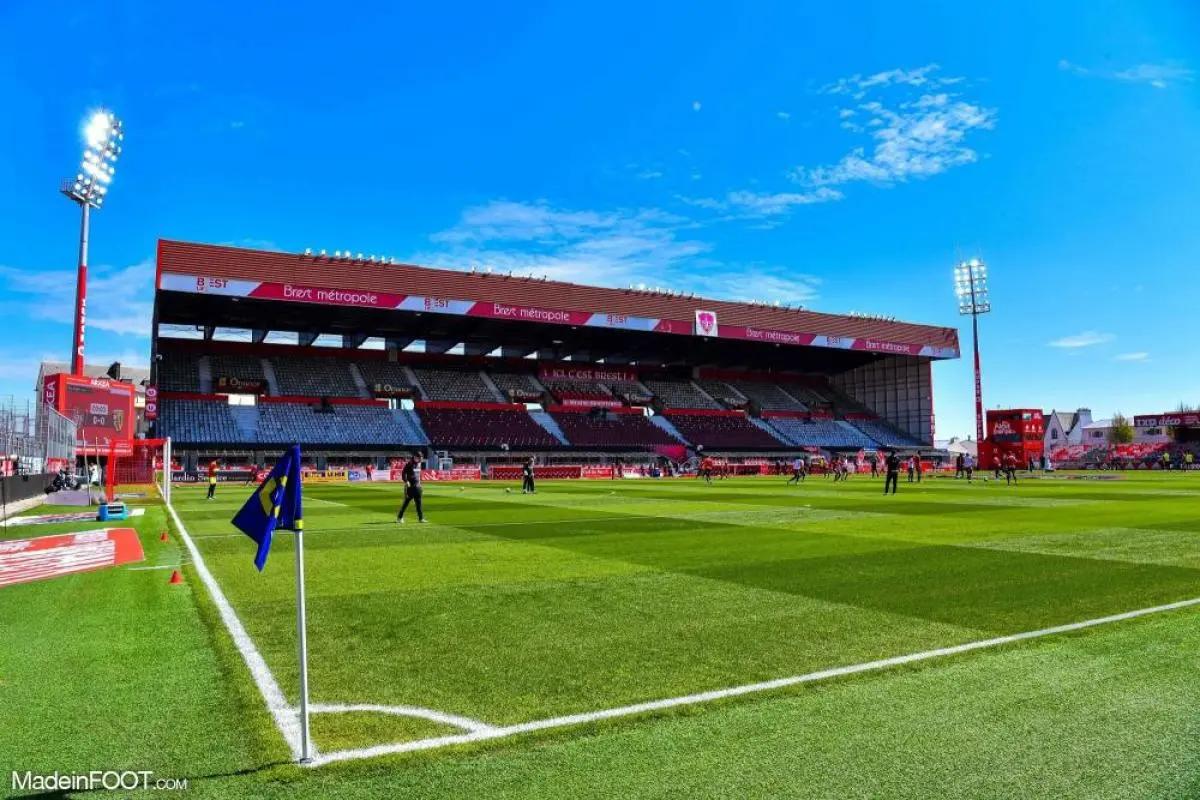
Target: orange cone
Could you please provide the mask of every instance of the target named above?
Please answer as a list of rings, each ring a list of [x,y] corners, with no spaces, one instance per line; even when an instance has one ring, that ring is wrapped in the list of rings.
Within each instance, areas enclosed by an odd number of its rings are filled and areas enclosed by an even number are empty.
[[[177,584],[181,584],[183,581],[180,571],[177,569],[172,572],[169,580],[169,584],[173,585]]]
[[[165,530],[163,530],[160,535],[160,541],[164,541],[162,542],[168,541],[168,532]]]

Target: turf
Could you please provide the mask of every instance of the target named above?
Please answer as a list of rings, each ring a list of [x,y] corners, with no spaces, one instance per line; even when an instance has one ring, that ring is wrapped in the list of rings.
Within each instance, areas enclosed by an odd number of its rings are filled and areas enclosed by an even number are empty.
[[[317,484],[305,487],[312,696],[315,702],[415,705],[503,725],[685,694],[961,643],[1200,596],[1200,475],[1130,475],[1119,481],[1029,480],[1017,487],[934,479],[884,498],[879,481],[813,479],[798,488],[773,479],[545,483],[530,497],[491,484],[431,485],[425,494],[431,525],[394,525],[397,487]],[[47,769],[142,761],[157,740],[162,773],[193,776],[190,792],[218,796],[299,793],[311,796],[740,796],[1108,796],[1192,794],[1196,762],[1195,611],[1184,611],[895,671],[648,718],[642,717],[463,748],[306,770],[275,765],[286,753],[199,584],[168,588],[158,572],[117,570],[0,591],[0,645],[35,643],[0,663],[0,699],[39,706],[20,733],[0,733],[0,754],[16,752],[14,762]],[[297,688],[291,538],[281,536],[263,575],[252,569],[253,546],[227,523],[246,490],[223,485],[218,501],[204,501],[201,489],[176,489],[176,508],[289,699]],[[448,729],[420,720],[361,713],[314,717],[314,738],[323,751],[439,736]],[[123,717],[131,738],[85,744],[88,720],[73,708],[105,686],[97,714]],[[177,550],[154,551],[161,512],[153,508],[141,524],[149,558],[178,558]]]

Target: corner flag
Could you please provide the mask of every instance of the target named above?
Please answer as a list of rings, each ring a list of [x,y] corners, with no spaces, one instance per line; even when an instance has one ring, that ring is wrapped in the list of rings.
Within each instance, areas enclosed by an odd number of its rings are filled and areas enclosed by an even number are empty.
[[[259,545],[254,562],[259,571],[263,571],[272,541],[273,533],[276,529],[299,531],[303,530],[302,511],[301,456],[299,445],[293,445],[284,455],[233,519],[233,524]]]

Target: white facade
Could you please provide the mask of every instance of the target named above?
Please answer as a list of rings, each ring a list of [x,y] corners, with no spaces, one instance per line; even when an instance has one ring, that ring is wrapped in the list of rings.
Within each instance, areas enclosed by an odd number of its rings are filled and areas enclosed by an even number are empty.
[[[1090,443],[1085,436],[1085,428],[1093,424],[1091,409],[1081,408],[1073,412],[1061,412],[1053,411],[1045,416],[1045,426],[1044,441],[1047,453],[1052,452],[1054,448]]]

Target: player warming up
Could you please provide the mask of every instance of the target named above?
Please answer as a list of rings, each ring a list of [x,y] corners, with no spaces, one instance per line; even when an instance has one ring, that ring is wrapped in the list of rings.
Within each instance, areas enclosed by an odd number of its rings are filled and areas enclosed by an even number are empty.
[[[534,469],[534,459],[531,457],[524,462],[522,469],[522,494],[528,494],[535,493]]]
[[[219,462],[214,459],[209,464],[207,469],[208,475],[208,486],[206,498],[208,500],[215,499],[215,495],[217,483],[217,475],[219,468]]]
[[[787,482],[789,484],[794,483],[798,484],[806,479],[806,465],[803,457],[798,457],[793,461],[792,468],[792,475]]]
[[[884,494],[887,495],[890,486],[892,496],[897,493],[899,473],[901,466],[901,459],[895,451],[890,451],[887,456],[885,462],[886,473]]]
[[[414,452],[402,470],[402,479],[405,486],[405,498],[397,515],[397,522],[401,524],[405,522],[404,515],[410,503],[414,503],[419,522],[423,523],[427,522],[423,514],[421,476],[421,455]]]

